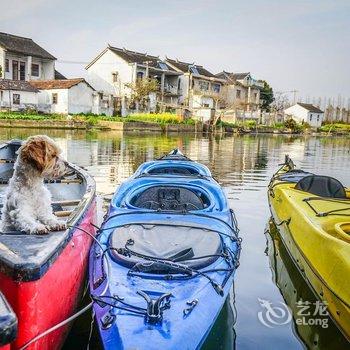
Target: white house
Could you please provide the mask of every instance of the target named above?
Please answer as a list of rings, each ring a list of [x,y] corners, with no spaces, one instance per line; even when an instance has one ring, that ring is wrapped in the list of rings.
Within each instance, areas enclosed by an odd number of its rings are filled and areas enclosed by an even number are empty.
[[[27,109],[29,108],[36,109],[38,104],[38,89],[32,86],[26,81],[20,81],[4,79],[0,79],[0,109],[15,110],[13,111]]]
[[[307,123],[311,125],[309,126],[316,127],[320,127],[322,123],[324,116],[324,112],[320,109],[312,104],[300,103],[296,103],[296,104],[284,110],[285,116],[293,119],[301,123]]]
[[[78,78],[76,79],[53,80],[39,81],[31,81],[30,84],[34,87],[39,90],[38,99],[38,110],[47,113],[73,114],[84,113],[90,113],[111,115],[109,105],[104,105],[101,101],[101,96],[82,78]]]
[[[157,56],[153,56],[146,53],[141,53],[108,45],[99,55],[86,66],[88,74],[87,80],[97,91],[109,94],[113,94],[122,106],[122,115],[127,108],[127,100],[131,95],[132,91],[129,86],[134,83],[139,79],[143,79],[152,78],[158,80],[160,90],[150,95],[150,106],[151,110],[155,108],[156,103],[172,107],[176,107],[180,96],[178,84],[180,73],[173,68]]]
[[[1,32],[0,35],[0,60],[1,74],[0,78],[15,80],[21,80],[25,81],[34,80],[43,80],[54,79],[55,71],[55,62],[56,58],[32,40],[32,39]]]
[[[226,81],[218,77],[202,66],[194,63],[188,63],[174,59],[166,58],[166,63],[168,64],[182,74],[179,79],[180,102],[182,105],[187,107],[192,111],[193,115],[198,117],[205,121],[209,121],[214,115],[216,109],[220,108],[220,105],[224,102],[223,87],[225,82]]]

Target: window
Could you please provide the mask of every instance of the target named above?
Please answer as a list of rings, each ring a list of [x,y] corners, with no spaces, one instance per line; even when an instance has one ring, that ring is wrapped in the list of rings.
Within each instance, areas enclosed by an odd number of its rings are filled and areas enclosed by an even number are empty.
[[[114,83],[118,81],[118,72],[113,72],[112,75],[112,82]]]
[[[210,107],[208,103],[202,103],[202,106],[206,108],[209,108]]]
[[[196,67],[195,66],[191,66],[190,69],[190,71],[194,74],[199,75],[199,73]]]
[[[142,72],[137,72],[137,80],[138,80],[141,79],[139,80],[143,79],[144,73]]]
[[[35,77],[39,77],[39,64],[32,64],[31,67],[31,75]]]
[[[198,82],[200,90],[203,91],[208,91],[209,89],[209,82],[204,81],[200,81]]]
[[[5,62],[5,72],[9,72],[9,59],[6,59]]]
[[[213,84],[212,86],[212,90],[217,93],[221,92],[220,91],[220,87],[221,88],[220,84]]]
[[[52,93],[52,104],[57,104],[58,102],[58,94],[56,93]]]
[[[254,93],[254,99],[257,104],[257,100],[259,100],[257,98],[258,94],[256,93]]]
[[[16,60],[12,60],[12,79],[14,80],[18,80],[18,75],[19,71],[18,70],[19,66],[19,62]]]
[[[313,115],[314,114],[310,113],[310,121],[312,121]]]
[[[317,114],[317,123],[320,119],[320,116],[321,115]]]
[[[15,105],[19,105],[20,103],[20,94],[13,94],[13,104]]]
[[[241,90],[237,90],[236,93],[236,98],[239,99],[241,98]]]
[[[19,75],[20,80],[24,81],[25,79],[25,62],[20,62],[20,66]]]
[[[158,64],[161,69],[164,70],[168,70],[168,66],[164,63],[163,62],[159,62]]]

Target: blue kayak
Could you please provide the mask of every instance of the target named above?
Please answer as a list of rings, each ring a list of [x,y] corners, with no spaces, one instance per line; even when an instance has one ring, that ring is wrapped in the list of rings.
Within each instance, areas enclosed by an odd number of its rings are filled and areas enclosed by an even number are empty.
[[[240,241],[235,216],[228,206],[226,198],[221,187],[212,177],[208,168],[185,157],[177,149],[162,158],[142,164],[131,178],[120,186],[112,200],[107,214],[99,232],[98,241],[93,246],[90,253],[89,282],[96,324],[99,330],[102,347],[108,349],[198,349],[203,343],[219,313],[232,286],[235,271],[238,266],[240,250]]]

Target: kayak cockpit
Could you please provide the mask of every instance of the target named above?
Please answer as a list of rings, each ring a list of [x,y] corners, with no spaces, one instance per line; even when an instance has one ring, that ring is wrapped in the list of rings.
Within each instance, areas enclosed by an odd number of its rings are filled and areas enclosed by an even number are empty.
[[[124,225],[116,228],[110,236],[109,242],[109,246],[112,247],[111,254],[114,260],[118,263],[126,267],[135,269],[135,266],[144,272],[160,274],[169,273],[169,265],[157,264],[153,261],[150,265],[147,257],[154,259],[165,260],[174,262],[184,264],[188,267],[199,269],[207,266],[213,263],[220,256],[222,249],[222,244],[220,236],[217,232],[201,227],[197,227],[190,223],[172,225],[167,222],[159,222],[152,224],[136,224]],[[128,248],[138,254],[128,254]]]
[[[155,185],[142,190],[133,195],[129,201],[130,205],[137,208],[157,210],[177,211],[192,210],[202,210],[210,206],[210,201],[207,195],[202,191],[198,189],[194,190],[179,186],[165,186]]]

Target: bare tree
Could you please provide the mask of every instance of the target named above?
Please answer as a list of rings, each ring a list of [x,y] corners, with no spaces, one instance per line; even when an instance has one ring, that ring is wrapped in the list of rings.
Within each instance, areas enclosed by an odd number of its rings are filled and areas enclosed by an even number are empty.
[[[124,85],[127,87],[131,90],[130,101],[130,102],[135,104],[142,109],[144,109],[148,106],[149,100],[149,96],[151,93],[159,91],[159,84],[157,80],[152,78],[147,78],[143,79],[137,79],[135,82],[126,84]]]

